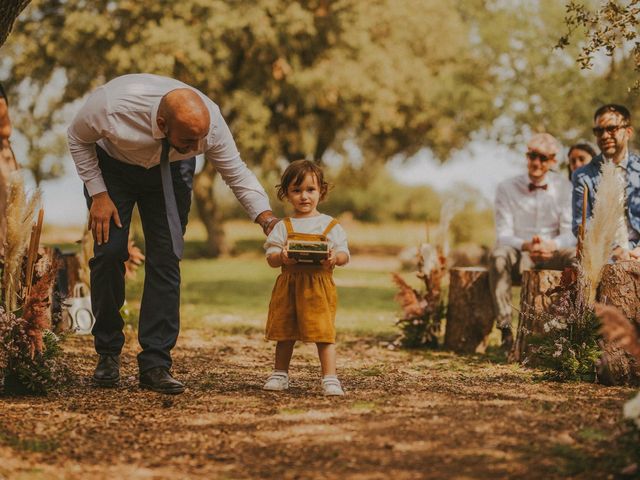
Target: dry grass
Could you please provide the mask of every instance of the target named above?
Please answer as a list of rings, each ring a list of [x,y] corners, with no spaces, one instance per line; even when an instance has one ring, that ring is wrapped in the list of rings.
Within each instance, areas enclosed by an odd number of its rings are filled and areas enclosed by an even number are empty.
[[[624,185],[616,173],[616,166],[610,162],[603,165],[601,179],[595,197],[595,204],[592,218],[587,227],[583,248],[582,267],[588,283],[589,293],[587,298],[588,304],[592,305],[595,300],[597,286],[600,280],[602,269],[611,257],[613,243],[618,226],[618,222],[624,213]]]
[[[23,258],[28,245],[34,221],[35,212],[40,203],[40,193],[37,189],[29,198],[25,190],[24,179],[21,173],[14,173],[10,178],[8,199],[6,211],[7,223],[3,277],[2,281],[3,291],[3,300],[6,307],[11,311],[15,310],[20,291],[21,273]]]

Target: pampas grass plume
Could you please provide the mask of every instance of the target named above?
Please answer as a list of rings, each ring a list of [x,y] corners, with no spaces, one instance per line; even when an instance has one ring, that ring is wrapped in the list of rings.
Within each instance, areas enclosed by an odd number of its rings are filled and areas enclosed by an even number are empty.
[[[8,198],[6,210],[7,226],[5,244],[5,261],[2,282],[2,287],[5,305],[10,312],[17,307],[17,297],[21,289],[21,273],[23,259],[30,237],[36,211],[40,204],[40,191],[36,190],[28,199],[25,190],[22,172],[14,172],[9,179]]]
[[[619,220],[624,214],[624,184],[616,173],[616,165],[611,162],[605,162],[602,167],[600,182],[595,197],[595,204],[592,218],[587,227],[583,248],[582,266],[588,285],[588,304],[592,305],[595,300],[597,286],[600,280],[602,269],[610,258],[612,251],[612,244],[614,240]]]

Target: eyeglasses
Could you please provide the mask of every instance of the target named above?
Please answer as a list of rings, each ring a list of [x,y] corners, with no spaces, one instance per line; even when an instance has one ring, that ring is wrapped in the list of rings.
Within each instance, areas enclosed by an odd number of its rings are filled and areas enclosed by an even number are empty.
[[[551,160],[556,156],[554,155],[545,155],[535,151],[528,151],[526,154],[527,158],[532,161],[538,159],[539,159],[541,163],[544,163]]]
[[[626,124],[622,124],[618,125],[611,125],[604,127],[595,127],[593,128],[593,132],[595,136],[600,137],[606,132],[610,135],[612,135],[616,133],[620,128],[626,128],[630,125]]]

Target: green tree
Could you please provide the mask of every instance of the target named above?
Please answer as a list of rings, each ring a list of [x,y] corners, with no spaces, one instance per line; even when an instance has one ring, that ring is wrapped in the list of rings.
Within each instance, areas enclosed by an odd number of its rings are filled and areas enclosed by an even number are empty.
[[[344,140],[350,139],[359,146],[368,162],[383,162],[395,154],[409,155],[426,146],[444,160],[450,151],[464,146],[472,132],[490,125],[498,112],[493,106],[494,78],[486,57],[473,48],[473,33],[458,10],[438,0],[252,0],[187,0],[183,1],[151,0],[35,0],[19,21],[7,47],[12,60],[10,76],[44,82],[52,68],[63,68],[68,80],[63,100],[71,102],[116,75],[142,71],[172,76],[200,89],[220,105],[246,162],[265,171],[276,168],[280,159],[312,158],[320,160],[329,148],[342,153]],[[220,249],[212,187],[213,168],[207,167],[198,175],[194,189],[197,206],[209,233],[211,254]]]
[[[24,136],[27,146],[27,159],[18,158],[22,167],[30,171],[37,186],[43,181],[59,177],[63,172],[63,165],[59,160],[66,152],[66,143],[64,109],[61,103],[62,91],[55,85],[60,85],[62,78],[54,73],[50,82],[45,85],[30,82],[28,78],[21,83],[18,89],[18,101],[11,103],[11,118],[14,128]]]
[[[462,2],[467,21],[477,26],[477,48],[492,59],[498,82],[496,106],[507,121],[498,123],[495,133],[500,134],[506,142],[521,144],[530,131],[547,131],[567,144],[591,138],[592,114],[599,105],[611,102],[623,103],[632,108],[640,107],[639,97],[627,88],[635,75],[631,53],[626,52],[593,70],[579,70],[575,62],[581,51],[579,42],[566,44],[564,49],[557,48],[559,33],[566,29],[566,9],[564,3],[553,0],[519,1],[507,2],[496,0],[469,0]],[[575,40],[582,39],[576,31]]]
[[[570,45],[570,39],[575,36],[581,38],[585,35],[587,41],[581,48],[577,60],[582,69],[592,69],[594,57],[598,52],[603,52],[612,58],[617,50],[625,45],[630,45],[630,52],[625,52],[625,57],[630,53],[635,60],[635,71],[640,70],[640,43],[634,41],[638,38],[637,28],[640,21],[640,0],[629,0],[622,2],[615,0],[607,0],[600,3],[600,8],[594,8],[593,2],[585,2],[569,1],[566,5],[566,13],[565,21],[568,32],[559,39],[558,46],[564,48]],[[635,86],[639,86],[638,80]]]

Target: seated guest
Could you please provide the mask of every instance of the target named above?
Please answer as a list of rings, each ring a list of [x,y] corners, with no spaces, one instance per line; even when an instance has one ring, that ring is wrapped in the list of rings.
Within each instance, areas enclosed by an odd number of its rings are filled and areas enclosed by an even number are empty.
[[[518,281],[522,271],[533,267],[560,270],[571,264],[575,256],[575,239],[571,232],[571,185],[565,177],[549,170],[560,150],[559,142],[549,134],[544,133],[534,135],[527,145],[527,173],[505,180],[498,185],[495,201],[497,244],[491,255],[489,278],[497,326],[502,331],[502,348],[509,351],[513,342],[511,296],[512,281]]]
[[[586,186],[588,190],[586,219],[592,216],[596,192],[600,179],[600,172],[604,162],[612,162],[619,167],[618,170],[626,185],[625,212],[624,218],[620,218],[614,246],[614,257],[621,258],[640,258],[640,182],[640,157],[635,153],[629,151],[628,145],[633,132],[631,125],[631,116],[629,110],[622,105],[608,104],[597,109],[594,116],[594,126],[593,131],[602,154],[597,156],[588,164],[575,171],[572,178],[573,182],[573,231],[576,236],[582,220],[583,206],[583,193]]]
[[[583,166],[591,162],[591,160],[597,155],[594,149],[589,143],[579,143],[571,146],[568,152],[568,173],[570,181],[574,171]]]

